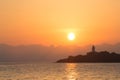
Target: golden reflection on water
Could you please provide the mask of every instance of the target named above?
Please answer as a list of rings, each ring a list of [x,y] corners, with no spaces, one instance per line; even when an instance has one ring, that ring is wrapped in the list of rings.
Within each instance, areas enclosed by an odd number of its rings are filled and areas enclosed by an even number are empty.
[[[73,63],[68,63],[67,65],[66,63],[66,67],[67,79],[70,80],[78,80],[77,77],[77,72],[76,68],[77,64]]]

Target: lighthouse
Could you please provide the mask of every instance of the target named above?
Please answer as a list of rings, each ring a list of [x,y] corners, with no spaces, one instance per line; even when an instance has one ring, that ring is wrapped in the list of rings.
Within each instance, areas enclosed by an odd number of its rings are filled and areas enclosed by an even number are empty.
[[[93,44],[92,48],[92,52],[95,53],[96,51],[95,50],[95,46]]]
[[[92,56],[98,54],[98,52],[96,52],[96,47],[94,45],[91,47],[91,51],[87,53],[87,55]]]

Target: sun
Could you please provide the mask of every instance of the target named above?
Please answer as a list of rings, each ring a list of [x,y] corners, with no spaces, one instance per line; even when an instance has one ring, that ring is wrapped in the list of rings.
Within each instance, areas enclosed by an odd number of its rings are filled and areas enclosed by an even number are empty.
[[[71,41],[75,39],[75,34],[72,32],[68,34],[68,40],[72,40]]]

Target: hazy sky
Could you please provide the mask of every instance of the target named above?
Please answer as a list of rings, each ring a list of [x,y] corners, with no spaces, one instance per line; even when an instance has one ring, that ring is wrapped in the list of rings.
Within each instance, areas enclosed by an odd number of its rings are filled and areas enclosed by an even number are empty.
[[[111,43],[115,43],[120,42],[120,0],[0,0],[0,43],[5,43],[14,45],[23,44],[31,44],[56,45],[64,45],[66,46],[71,44],[74,45],[83,45],[92,44]],[[74,41],[70,41],[67,39],[67,35],[69,32],[73,32],[76,34],[76,38]]]

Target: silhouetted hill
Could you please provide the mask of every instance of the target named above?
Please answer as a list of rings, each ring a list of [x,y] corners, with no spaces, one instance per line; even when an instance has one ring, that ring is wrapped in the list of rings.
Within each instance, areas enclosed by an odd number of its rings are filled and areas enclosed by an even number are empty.
[[[72,63],[83,62],[102,62],[100,63],[109,62],[120,62],[120,54],[113,52],[111,53],[107,51],[103,51],[99,52],[95,51],[95,47],[93,45],[92,50],[92,51],[87,53],[86,55],[80,55],[74,56],[70,56],[67,58],[58,60],[57,63],[70,63],[68,62]]]

